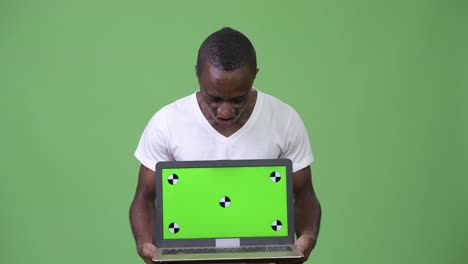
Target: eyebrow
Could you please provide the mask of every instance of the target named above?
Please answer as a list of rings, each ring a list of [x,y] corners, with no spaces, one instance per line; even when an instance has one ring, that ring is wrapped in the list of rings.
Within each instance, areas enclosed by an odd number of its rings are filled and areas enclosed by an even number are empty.
[[[215,96],[210,95],[204,92],[203,93],[204,95],[210,99],[215,100],[224,100],[221,97]],[[241,99],[243,99],[249,95],[250,93],[250,92],[246,94],[241,96],[231,98],[227,101],[233,101]]]

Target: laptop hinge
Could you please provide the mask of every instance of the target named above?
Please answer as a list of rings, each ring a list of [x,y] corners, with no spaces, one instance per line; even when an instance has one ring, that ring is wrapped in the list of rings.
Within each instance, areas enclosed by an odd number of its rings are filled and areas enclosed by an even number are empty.
[[[216,239],[216,247],[240,247],[240,239],[238,238],[235,238],[231,239]]]

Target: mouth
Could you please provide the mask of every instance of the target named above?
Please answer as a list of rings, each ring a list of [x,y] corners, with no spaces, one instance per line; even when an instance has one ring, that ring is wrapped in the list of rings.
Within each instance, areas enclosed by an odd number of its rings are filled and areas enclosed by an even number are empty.
[[[218,123],[224,126],[231,125],[233,122],[234,124],[234,118],[225,119],[223,118],[218,118]]]

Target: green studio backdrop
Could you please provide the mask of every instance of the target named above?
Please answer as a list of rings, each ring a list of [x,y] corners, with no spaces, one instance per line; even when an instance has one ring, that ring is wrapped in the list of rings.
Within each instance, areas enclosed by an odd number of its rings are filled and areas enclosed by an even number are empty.
[[[316,161],[312,165],[314,184],[324,210],[319,242],[307,263],[467,263],[468,211],[467,149],[468,79],[468,2],[463,0],[326,1],[52,1],[0,0],[0,108],[1,112],[0,263],[140,263],[129,226],[128,211],[135,189],[139,163],[132,157],[140,135],[153,113],[162,106],[198,89],[194,71],[197,49],[206,36],[224,26],[230,26],[245,33],[256,47],[260,71],[254,86],[293,106],[300,114],[309,132]]]

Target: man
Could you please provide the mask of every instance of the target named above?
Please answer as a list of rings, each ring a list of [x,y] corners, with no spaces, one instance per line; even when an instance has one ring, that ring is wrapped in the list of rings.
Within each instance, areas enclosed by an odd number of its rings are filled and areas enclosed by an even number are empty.
[[[316,243],[320,222],[321,208],[312,186],[310,165],[313,159],[306,130],[299,116],[292,108],[273,97],[253,88],[253,82],[258,72],[255,51],[249,39],[239,32],[230,28],[224,28],[209,36],[202,44],[199,50],[196,68],[196,74],[200,88],[197,92],[164,107],[155,114],[145,129],[135,153],[136,158],[141,162],[136,193],[130,211],[130,219],[139,255],[149,264],[154,251],[153,236],[155,221],[155,177],[154,172],[157,161],[178,160],[261,159],[287,158],[293,161],[296,232],[298,238],[296,244],[307,258]]]

